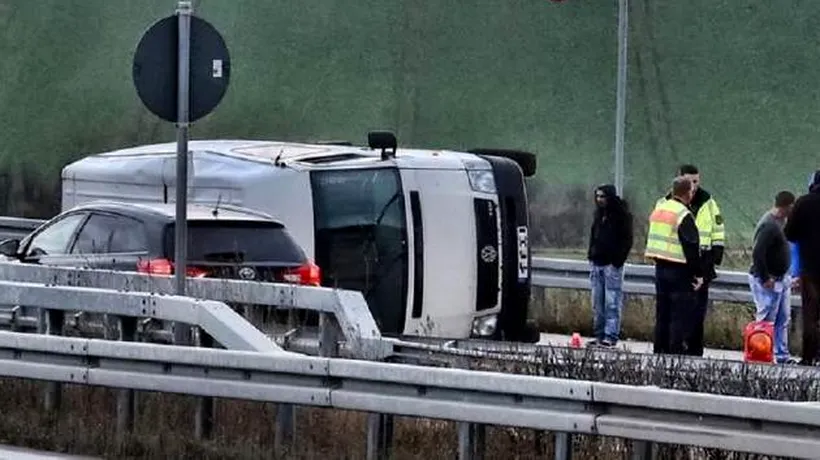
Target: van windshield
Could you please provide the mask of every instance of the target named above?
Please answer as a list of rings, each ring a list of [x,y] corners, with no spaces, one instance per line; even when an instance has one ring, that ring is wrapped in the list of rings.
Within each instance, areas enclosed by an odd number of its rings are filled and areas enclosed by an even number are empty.
[[[317,264],[322,268],[323,285],[361,291],[364,296],[383,334],[394,334],[403,331],[406,309],[408,261],[405,203],[399,171],[395,167],[365,169],[321,170],[311,172],[315,232],[315,256]]]

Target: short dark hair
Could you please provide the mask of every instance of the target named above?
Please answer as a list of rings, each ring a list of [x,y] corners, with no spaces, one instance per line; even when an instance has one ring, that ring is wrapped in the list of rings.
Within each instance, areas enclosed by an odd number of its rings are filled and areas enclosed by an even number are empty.
[[[678,167],[677,175],[698,174],[699,174],[699,170],[698,169],[695,165],[691,164],[684,164]]]
[[[783,208],[788,206],[794,204],[795,200],[795,196],[792,192],[788,191],[780,191],[775,197],[775,206],[779,208]]]
[[[672,195],[680,197],[688,193],[692,190],[693,184],[689,179],[681,177],[676,177],[672,182]]]

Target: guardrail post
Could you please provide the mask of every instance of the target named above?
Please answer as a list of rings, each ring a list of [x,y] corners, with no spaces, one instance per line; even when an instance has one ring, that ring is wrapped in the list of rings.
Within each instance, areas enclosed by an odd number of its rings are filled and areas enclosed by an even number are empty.
[[[38,329],[40,329],[40,332],[47,335],[63,335],[64,312],[60,310],[40,309]],[[44,397],[44,405],[46,411],[59,411],[61,403],[61,384],[57,382],[47,382]]]
[[[554,434],[555,456],[555,460],[571,460],[572,456],[572,442],[573,438],[570,433],[559,432]]]
[[[289,448],[293,445],[294,435],[294,424],[295,412],[293,404],[283,404],[279,403],[276,409],[276,428],[274,442],[274,448],[278,455],[284,455]]]
[[[195,438],[199,440],[208,439],[212,436],[214,409],[214,398],[210,397],[202,397],[197,400],[195,419]],[[201,328],[197,327],[195,337],[197,346],[202,347],[209,348],[213,347],[214,340],[210,335]]]
[[[392,415],[385,414],[371,413],[368,417],[367,446],[367,460],[377,460],[390,459],[392,452],[392,446],[394,419]]]
[[[631,452],[630,460],[652,460],[655,458],[655,454],[654,443],[646,441],[632,441]]]
[[[133,430],[136,410],[135,409],[136,403],[134,390],[126,389],[118,390],[117,401],[117,432],[121,439]],[[134,342],[135,338],[137,319],[133,317],[118,317],[119,329],[119,341]],[[103,321],[107,336],[108,334],[109,318],[107,314]]]
[[[486,426],[482,424],[475,424],[463,422],[459,422],[458,427],[459,449],[459,460],[483,460],[485,449],[485,440]]]

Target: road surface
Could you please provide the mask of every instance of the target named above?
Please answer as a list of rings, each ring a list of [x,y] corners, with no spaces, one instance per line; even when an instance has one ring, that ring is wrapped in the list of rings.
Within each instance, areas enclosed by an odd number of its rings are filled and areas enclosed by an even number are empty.
[[[76,456],[58,453],[44,451],[40,451],[12,446],[0,445],[0,460],[101,460],[100,458],[80,456]]]
[[[728,360],[742,361],[742,352],[731,350],[705,349],[704,354],[705,358]],[[617,348],[636,353],[652,353],[652,343],[628,340],[618,342]],[[544,345],[565,346],[569,343],[571,337],[566,335],[542,333],[539,343]],[[588,337],[582,337],[582,343],[585,344],[591,339]]]

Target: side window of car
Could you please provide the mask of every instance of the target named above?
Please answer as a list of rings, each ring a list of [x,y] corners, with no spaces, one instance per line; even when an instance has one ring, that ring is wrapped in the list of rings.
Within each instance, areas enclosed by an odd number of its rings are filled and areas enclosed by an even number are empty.
[[[56,221],[33,237],[29,243],[25,255],[27,257],[37,257],[47,255],[62,255],[66,254],[71,239],[77,227],[87,215],[83,213],[79,213],[70,215]]]
[[[116,221],[113,225],[113,231],[110,242],[109,252],[114,253],[123,253],[144,252],[148,251],[148,244],[143,223],[131,218],[125,217],[117,217]]]
[[[113,229],[116,223],[116,218],[112,216],[100,214],[92,214],[80,230],[71,252],[73,254],[99,254],[109,252],[110,242]]]

